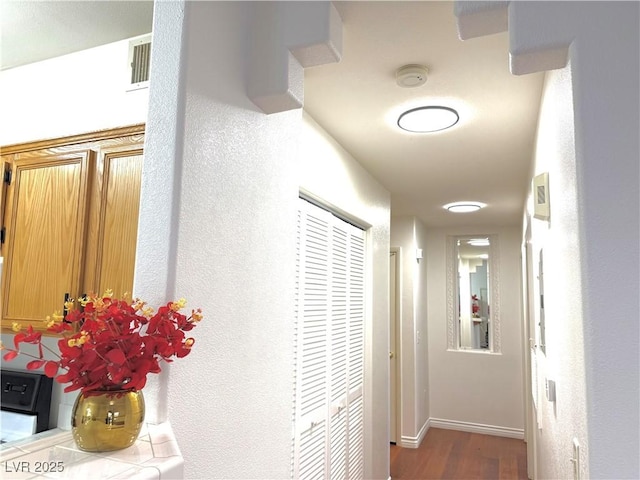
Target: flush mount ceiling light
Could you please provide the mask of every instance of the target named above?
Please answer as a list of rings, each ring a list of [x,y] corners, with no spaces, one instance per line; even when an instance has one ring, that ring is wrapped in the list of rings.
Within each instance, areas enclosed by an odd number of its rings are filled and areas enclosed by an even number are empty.
[[[469,202],[466,201],[462,202],[456,202],[445,205],[443,207],[451,212],[458,213],[466,213],[473,212],[485,207],[487,205],[480,202]]]
[[[459,119],[458,113],[452,108],[441,106],[424,106],[409,110],[400,115],[397,122],[398,126],[404,130],[415,133],[429,133],[444,130],[451,127],[457,123]]]

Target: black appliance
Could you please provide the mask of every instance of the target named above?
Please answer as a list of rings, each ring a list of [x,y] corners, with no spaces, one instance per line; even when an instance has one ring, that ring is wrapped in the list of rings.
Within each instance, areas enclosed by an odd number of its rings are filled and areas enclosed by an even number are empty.
[[[21,439],[49,429],[49,414],[51,406],[52,379],[43,374],[34,373],[3,369],[0,370],[2,391],[0,392],[1,406],[1,432],[0,443]]]

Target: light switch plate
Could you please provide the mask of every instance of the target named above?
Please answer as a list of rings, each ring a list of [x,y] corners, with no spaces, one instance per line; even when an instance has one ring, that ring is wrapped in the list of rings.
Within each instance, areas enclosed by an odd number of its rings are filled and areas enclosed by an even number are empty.
[[[557,401],[556,400],[556,386],[555,381],[547,379],[546,380],[546,394],[548,401],[553,402]]]

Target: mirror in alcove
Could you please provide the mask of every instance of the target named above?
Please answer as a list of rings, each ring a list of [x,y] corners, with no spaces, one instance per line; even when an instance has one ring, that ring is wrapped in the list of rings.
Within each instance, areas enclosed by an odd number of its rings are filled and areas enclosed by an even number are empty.
[[[448,261],[450,266],[448,270],[449,280],[449,348],[463,350],[475,350],[489,352],[495,352],[500,342],[496,340],[497,309],[493,307],[497,297],[497,239],[495,235],[450,236]]]

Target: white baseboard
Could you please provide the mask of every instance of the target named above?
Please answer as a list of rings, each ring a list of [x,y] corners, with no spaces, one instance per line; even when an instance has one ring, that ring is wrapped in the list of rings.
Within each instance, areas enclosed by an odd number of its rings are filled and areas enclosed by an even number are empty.
[[[400,446],[404,448],[412,448],[417,449],[420,445],[429,428],[430,428],[430,423],[431,419],[428,419],[425,423],[421,428],[416,437],[402,436],[400,442]]]
[[[524,439],[524,429],[517,429],[506,427],[480,424],[443,419],[431,418],[429,420],[430,427],[454,430],[498,436],[519,439]]]

